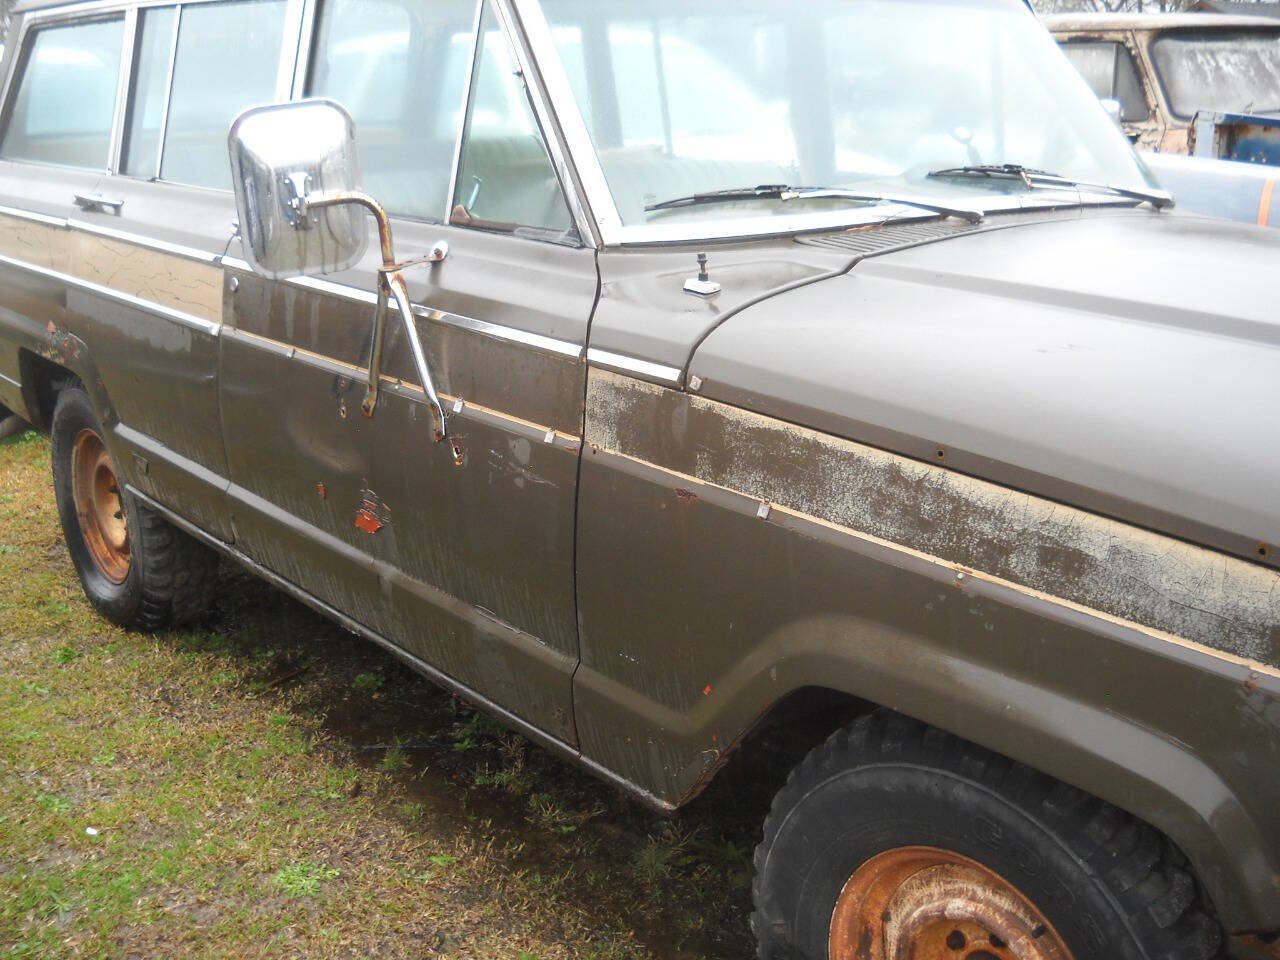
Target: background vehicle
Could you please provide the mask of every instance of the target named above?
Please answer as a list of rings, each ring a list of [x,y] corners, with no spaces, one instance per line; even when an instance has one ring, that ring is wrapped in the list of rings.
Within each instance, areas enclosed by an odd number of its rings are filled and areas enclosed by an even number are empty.
[[[115,622],[154,629],[199,615],[220,552],[392,652],[540,743],[665,811],[690,801],[737,750],[749,757],[764,729],[795,731],[798,767],[776,799],[757,852],[754,925],[763,957],[887,958],[911,948],[968,957],[1210,960],[1233,935],[1280,930],[1280,781],[1266,776],[1280,743],[1280,526],[1272,395],[1278,349],[1271,296],[1280,236],[1180,214],[1021,0],[814,0],[798,12],[756,1],[336,0],[220,0],[140,7],[126,1],[21,9],[0,132],[0,402],[52,432],[55,488],[68,545],[91,601]],[[84,114],[34,115],[53,65],[73,52],[114,100]],[[363,184],[387,216],[357,220],[348,201]],[[820,719],[826,740],[802,740],[797,714]],[[1195,270],[1219,278],[1213,289],[1182,282]]]
[[[1129,138],[1146,153],[1147,160],[1185,209],[1264,225],[1274,224],[1275,173],[1248,169],[1244,164],[1275,165],[1280,158],[1280,22],[1266,17],[1194,13],[1137,15],[1059,15],[1042,18],[1099,97],[1118,104],[1119,118]]]

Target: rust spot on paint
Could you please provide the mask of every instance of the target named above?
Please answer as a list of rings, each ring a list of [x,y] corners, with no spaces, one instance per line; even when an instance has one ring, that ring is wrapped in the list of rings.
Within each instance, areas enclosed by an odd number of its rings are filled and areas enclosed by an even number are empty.
[[[455,466],[463,467],[465,460],[465,456],[463,446],[459,438],[452,438],[451,443],[452,455]]]
[[[340,400],[339,411],[339,415],[341,419],[346,419],[348,415],[347,406],[346,408],[345,400]]]
[[[325,484],[322,482],[317,484],[317,492],[320,499],[327,499],[327,490]]]
[[[1257,689],[1258,683],[1260,676],[1256,671],[1250,671],[1249,675],[1243,683],[1244,688],[1248,691],[1252,692]]]
[[[686,504],[691,504],[697,501],[698,497],[693,491],[682,488],[678,488],[673,491],[680,502]]]
[[[709,696],[712,691],[712,687],[709,683],[704,687],[703,692],[704,696]]]
[[[366,500],[356,514],[354,525],[359,529],[371,535],[376,533],[384,526],[376,514],[376,504]]]

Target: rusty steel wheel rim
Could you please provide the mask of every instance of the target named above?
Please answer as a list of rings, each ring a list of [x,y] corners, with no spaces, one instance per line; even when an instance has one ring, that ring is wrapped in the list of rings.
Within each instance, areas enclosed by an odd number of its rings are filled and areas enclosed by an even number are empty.
[[[1051,925],[1025,896],[993,871],[961,855],[931,847],[916,846],[889,850],[865,862],[847,881],[838,898],[831,920],[828,960],[1072,960],[1071,953]]]
[[[123,583],[129,572],[131,560],[127,524],[117,476],[111,458],[97,433],[86,428],[78,434],[73,445],[71,471],[73,500],[84,542],[96,567],[110,581],[117,584]]]

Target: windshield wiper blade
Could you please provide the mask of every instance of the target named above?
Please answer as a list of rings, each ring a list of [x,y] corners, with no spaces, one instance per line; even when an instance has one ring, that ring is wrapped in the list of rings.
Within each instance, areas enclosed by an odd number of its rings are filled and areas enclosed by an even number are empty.
[[[644,209],[648,212],[714,203],[756,199],[782,199],[784,194],[793,189],[785,185],[767,185],[751,187],[733,188],[692,194],[648,205]]]
[[[1174,206],[1174,198],[1164,190],[1140,190],[1103,183],[1076,180],[1045,171],[1016,164],[986,164],[946,168],[929,172],[928,177],[935,178],[970,177],[1008,178],[1021,180],[1028,189],[1034,189],[1039,186],[1077,188],[1107,191],[1126,198],[1150,203],[1158,209]]]
[[[796,187],[781,185],[762,185],[757,187],[731,189],[695,194],[645,206],[645,210],[649,212],[712,203],[759,199],[776,199],[782,201],[805,199],[839,199],[872,204],[889,203],[912,207],[943,215],[961,218],[971,223],[980,223],[985,214],[980,210],[935,202],[929,199],[890,192],[863,192],[842,188]]]

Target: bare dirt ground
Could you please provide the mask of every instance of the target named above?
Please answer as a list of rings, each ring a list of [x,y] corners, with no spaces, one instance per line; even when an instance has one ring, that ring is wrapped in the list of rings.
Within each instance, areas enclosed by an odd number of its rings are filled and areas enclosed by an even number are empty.
[[[226,564],[212,615],[194,630],[154,637],[125,633],[98,619],[81,594],[53,509],[46,441],[28,434],[0,442],[0,954],[7,957],[161,957],[594,958],[747,958],[752,952],[747,926],[751,850],[781,769],[732,770],[676,820],[667,821],[504,729],[366,644]]]

